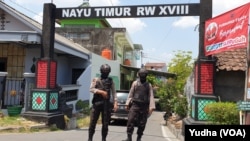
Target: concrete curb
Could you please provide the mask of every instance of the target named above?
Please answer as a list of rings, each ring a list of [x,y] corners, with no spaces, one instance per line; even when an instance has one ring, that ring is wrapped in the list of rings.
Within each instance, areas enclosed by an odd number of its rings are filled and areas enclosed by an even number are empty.
[[[5,127],[0,127],[0,131],[15,131],[24,129],[26,127],[20,126],[7,126]],[[28,129],[32,130],[37,129],[44,129],[49,128],[47,125],[43,124],[37,124],[39,125],[34,125],[28,126]]]
[[[39,123],[41,124],[37,123],[39,124],[35,124],[24,127],[25,126],[21,126],[15,125],[17,126],[12,126],[0,127],[0,132],[3,131],[1,132],[8,131],[19,131],[26,128],[27,129],[31,130],[42,129],[48,129],[52,127],[50,126],[55,126],[56,129],[56,125],[53,125],[49,126],[45,123]],[[70,118],[66,124],[66,126],[65,130],[75,129],[79,128],[77,126],[77,122],[76,118]]]
[[[171,132],[175,135],[175,137],[181,141],[184,141],[184,137],[181,132],[182,132],[182,129],[176,129],[175,125],[168,121],[166,121],[166,125]]]

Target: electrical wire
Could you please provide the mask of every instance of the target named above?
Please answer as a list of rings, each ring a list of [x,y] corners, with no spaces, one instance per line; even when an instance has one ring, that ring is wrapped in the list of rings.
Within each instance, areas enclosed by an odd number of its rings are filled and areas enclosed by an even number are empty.
[[[35,15],[36,16],[40,16],[38,17],[44,18],[42,16],[31,10],[15,2],[11,0],[9,0],[10,2],[20,7],[20,8],[24,8],[22,9],[26,10],[31,13]]]
[[[120,18],[118,18],[119,21],[122,27],[125,27],[122,22]],[[111,1],[113,0],[109,0],[112,6],[114,6],[113,2]]]
[[[162,47],[165,45],[163,43],[166,39],[167,41],[168,36],[169,36],[173,29],[172,25],[171,28],[170,27],[166,33],[165,31],[166,34],[165,35],[159,43],[159,46],[157,47]],[[142,56],[142,58],[154,59],[155,60],[162,61],[164,60],[154,58],[152,57],[147,57],[149,56],[145,57],[147,56]],[[179,16],[177,19],[174,20],[177,21],[181,18]],[[187,4],[188,3],[192,2],[190,1],[192,0],[188,0]],[[197,25],[196,26],[197,28]]]
[[[157,58],[151,57],[142,57],[145,58],[156,60],[165,62],[167,60]]]
[[[162,47],[164,44],[163,43],[167,38],[171,32],[173,28],[172,25],[171,27],[166,33],[164,37],[165,38],[161,38],[163,39],[159,42],[159,47]],[[177,19],[174,20],[177,21],[181,18],[179,16]],[[188,0],[187,4],[188,3],[189,4],[191,0]]]

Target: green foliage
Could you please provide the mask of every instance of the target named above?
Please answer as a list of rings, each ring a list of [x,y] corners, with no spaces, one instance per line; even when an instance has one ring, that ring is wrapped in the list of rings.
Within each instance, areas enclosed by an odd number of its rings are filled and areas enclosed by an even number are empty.
[[[193,69],[193,65],[191,53],[192,52],[178,51],[175,56],[168,65],[169,66],[168,71],[169,73],[173,73],[177,75],[177,79],[168,79],[166,83],[164,83],[158,84],[159,88],[157,90],[157,96],[159,96],[162,109],[166,110],[167,113],[172,112],[176,113],[177,114],[182,118],[183,118],[187,115],[188,111],[188,103],[186,97],[182,94],[184,93],[184,89],[187,79],[191,73]]]
[[[76,102],[75,106],[76,110],[78,110],[84,113],[84,114],[88,114],[89,112],[89,101],[88,100],[84,101],[80,99]]]
[[[239,123],[239,112],[237,106],[237,104],[232,102],[216,102],[214,103],[210,103],[205,106],[204,110],[207,115],[208,119],[211,123],[211,124],[228,125],[238,125]]]
[[[191,53],[192,55],[192,52],[178,51],[177,52],[175,55],[175,59],[174,57],[168,65],[169,66],[168,71],[170,73],[175,73],[177,76],[176,83],[176,87],[180,94],[184,92],[184,87],[186,83],[186,81],[188,77],[191,73],[193,68],[193,63]]]
[[[159,98],[159,102],[162,109],[166,111],[168,113],[173,112],[174,106],[174,100],[176,96],[177,92],[175,88],[175,80],[171,79],[170,79],[165,83],[161,83],[158,85],[159,87],[156,92],[156,94]]]
[[[163,84],[161,84],[165,86],[161,86],[157,91],[157,95],[160,95],[160,102],[162,109],[163,109],[168,113],[169,113],[173,112],[177,114],[182,118],[184,118],[187,114],[188,109],[188,105],[186,97],[178,95],[178,92],[176,88],[176,81],[172,79],[169,79],[167,83]]]
[[[155,76],[151,74],[150,73],[147,77],[147,81],[152,84],[153,87],[157,82],[157,80]]]
[[[188,106],[187,98],[185,97],[179,96],[181,97],[175,97],[174,102],[175,100],[174,105],[174,109],[175,113],[179,115],[181,119],[182,118],[183,118],[187,116]]]

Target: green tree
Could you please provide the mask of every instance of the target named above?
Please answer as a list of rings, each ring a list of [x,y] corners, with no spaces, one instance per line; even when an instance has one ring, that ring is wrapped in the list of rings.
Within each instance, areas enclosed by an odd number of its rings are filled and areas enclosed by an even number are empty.
[[[177,114],[182,118],[186,116],[188,112],[188,103],[186,98],[183,93],[184,93],[184,88],[188,77],[191,73],[193,69],[193,67],[192,52],[181,51],[177,51],[174,58],[171,61],[168,65],[168,72],[176,74],[176,78],[174,79],[168,79],[166,83],[162,83],[159,88],[157,92],[157,95],[159,95],[161,103],[161,106],[165,109],[168,114],[171,110],[171,112],[175,112]]]
[[[175,86],[176,86],[175,84],[175,80],[173,79],[167,79],[169,80],[164,83],[162,83],[158,84],[157,95],[159,97],[159,101],[161,109],[165,111],[165,112],[169,114],[173,112],[174,107],[175,103],[174,105],[174,100],[176,96],[177,92]]]
[[[186,51],[177,51],[177,54],[176,52],[175,56],[168,65],[168,72],[171,73],[175,73],[177,77],[176,82],[176,87],[179,93],[183,94],[186,81],[189,75],[191,74],[193,67],[194,61],[193,63],[192,56],[192,52]]]
[[[147,81],[152,84],[152,86],[156,85],[157,81],[156,76],[155,76],[151,74],[150,73],[147,77]]]

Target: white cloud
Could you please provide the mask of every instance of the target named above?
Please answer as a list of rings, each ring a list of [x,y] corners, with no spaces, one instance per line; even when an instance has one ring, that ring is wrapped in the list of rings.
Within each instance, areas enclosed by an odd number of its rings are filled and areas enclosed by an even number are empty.
[[[162,52],[159,54],[158,50],[156,48],[152,47],[153,48],[149,48],[143,51],[144,57],[143,62],[152,62],[153,59],[153,62],[162,62],[169,63],[174,56],[174,54],[172,53],[166,52]]]
[[[145,23],[139,19],[133,18],[122,18],[120,19],[108,19],[108,20],[110,23],[112,27],[126,27],[128,32],[131,34],[133,34],[134,33],[142,30],[146,27],[147,27],[146,23]]]
[[[181,18],[173,23],[173,26],[176,27],[186,28],[191,27],[195,27],[198,23],[199,25],[199,19],[198,19],[194,17],[181,17]]]
[[[40,5],[46,3],[54,3],[57,7],[57,5],[60,6],[70,6],[68,7],[74,6],[74,7],[83,3],[83,0],[77,0],[63,1],[63,2],[60,0],[32,0],[34,1],[30,0],[15,0],[16,3],[24,5],[30,4],[31,5]]]
[[[141,19],[131,18],[118,18],[120,19],[114,18],[116,19],[108,19],[109,23],[110,21],[111,26],[115,28],[116,27],[126,27],[127,31],[131,34],[135,33],[142,30],[146,27],[146,23],[144,23]],[[90,3],[91,5],[96,6],[115,6],[120,4],[120,1],[118,0],[91,0]]]
[[[168,65],[169,61],[170,63],[172,59],[175,55],[173,53],[169,53],[165,52],[160,55],[162,59],[163,58]]]
[[[249,0],[213,0],[213,8],[212,6],[213,17],[226,12],[233,9],[238,7],[249,2]],[[184,28],[192,27],[196,26],[199,22],[199,19],[194,17],[181,17],[181,18],[173,23],[174,28],[175,27],[179,27]]]
[[[53,3],[57,6],[55,7],[76,7],[82,4],[84,0],[64,0],[66,1],[58,0],[32,0],[34,1],[30,0],[15,0],[16,3],[23,5],[40,5],[46,3]],[[89,0],[90,6],[107,6],[118,5],[120,3],[119,0]]]
[[[213,17],[224,13],[240,6],[245,4],[249,2],[249,0],[213,0]]]
[[[33,17],[33,19],[37,21],[42,24],[43,20],[43,12],[40,12],[39,14]]]
[[[122,18],[118,19],[117,18],[113,19],[108,19],[112,27],[126,27],[128,32],[131,34],[143,30],[147,25],[141,19],[137,18]],[[62,0],[38,0],[32,1],[16,0],[17,3],[21,5],[41,5],[41,3],[48,3],[53,2],[56,6],[57,8],[64,7],[76,7],[82,4],[83,2],[83,0],[77,0],[63,1],[62,3]],[[117,0],[89,0],[90,6],[112,6],[119,5],[121,1]],[[42,12],[41,10],[39,14],[34,16],[33,18],[39,22],[42,23],[42,19],[43,11]]]
[[[40,12],[39,14],[33,17],[33,19],[37,21],[42,24],[43,22],[43,12]],[[56,25],[56,27],[60,27],[60,25],[56,23],[55,27]]]
[[[93,6],[113,6],[121,4],[120,3],[120,1],[118,0],[88,0],[90,1],[90,5]]]
[[[152,52],[148,53],[150,52],[144,52],[143,63],[148,62],[157,62],[164,63],[168,64],[174,56],[174,54],[165,52],[161,52],[163,53],[156,55],[158,56],[154,55],[151,54],[155,54],[155,52],[156,51]]]

